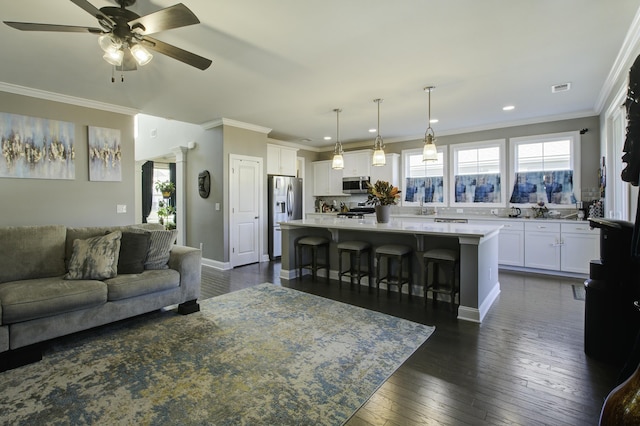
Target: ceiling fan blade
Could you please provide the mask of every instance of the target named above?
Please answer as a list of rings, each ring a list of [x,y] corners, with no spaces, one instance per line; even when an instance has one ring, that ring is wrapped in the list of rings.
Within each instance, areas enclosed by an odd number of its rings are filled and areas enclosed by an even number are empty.
[[[132,54],[129,49],[124,49],[124,54],[123,58],[122,65],[116,67],[115,69],[118,71],[133,71],[137,70],[137,64]]]
[[[71,2],[75,4],[93,16],[100,21],[107,21],[109,27],[113,27],[116,23],[108,16],[104,15],[101,11],[86,0],[71,0]]]
[[[150,37],[145,37],[141,40],[144,42],[144,46],[150,49],[175,59],[202,70],[207,69],[212,63],[212,61],[203,57]]]
[[[200,22],[193,12],[183,4],[180,3],[161,10],[138,18],[133,20],[128,23],[132,29],[143,35],[153,34],[165,30],[197,24]]]
[[[4,21],[5,24],[16,29],[24,31],[44,31],[67,32],[74,32],[100,34],[105,33],[102,29],[91,27],[70,26],[64,25],[44,24],[36,23],[14,22],[8,21]]]

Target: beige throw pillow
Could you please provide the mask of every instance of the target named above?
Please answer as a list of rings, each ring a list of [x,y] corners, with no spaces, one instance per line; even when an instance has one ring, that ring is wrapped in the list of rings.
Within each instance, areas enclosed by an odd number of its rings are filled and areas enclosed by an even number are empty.
[[[117,269],[122,231],[116,231],[103,236],[95,237],[83,240],[78,239],[74,240],[73,247],[73,252],[69,264],[69,270],[64,278],[68,280],[89,279],[94,279],[99,280],[116,277],[117,273]]]

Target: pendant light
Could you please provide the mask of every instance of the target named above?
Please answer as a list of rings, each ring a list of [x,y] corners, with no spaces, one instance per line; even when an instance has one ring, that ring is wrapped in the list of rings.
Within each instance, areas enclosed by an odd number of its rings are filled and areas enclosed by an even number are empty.
[[[424,141],[423,156],[423,162],[430,161],[438,161],[437,150],[435,143],[435,134],[431,126],[431,120],[430,116],[431,110],[431,91],[436,87],[432,86],[424,87],[424,91],[428,92],[429,99],[428,110],[428,127],[425,133]]]
[[[338,108],[332,110],[336,112],[337,120],[337,138],[334,150],[334,154],[332,162],[332,169],[340,170],[344,168],[343,150],[342,145],[340,137],[339,115],[342,110]]]
[[[377,131],[378,133],[374,142],[374,150],[372,162],[372,166],[384,166],[386,163],[386,157],[384,151],[384,146],[382,137],[380,135],[380,104],[382,101],[382,99],[373,99],[378,105],[378,120]]]

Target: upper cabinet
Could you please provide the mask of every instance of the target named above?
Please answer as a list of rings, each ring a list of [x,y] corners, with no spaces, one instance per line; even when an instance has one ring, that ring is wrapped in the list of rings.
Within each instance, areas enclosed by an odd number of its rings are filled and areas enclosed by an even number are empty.
[[[313,172],[314,196],[342,196],[347,195],[342,193],[342,170],[335,170],[331,168],[332,162],[330,159],[325,161],[319,161],[313,162]]]
[[[353,177],[370,176],[372,167],[371,168],[372,158],[372,150],[363,150],[361,151],[346,152],[343,154],[344,162],[343,177]]]
[[[297,157],[297,149],[271,144],[267,144],[267,174],[279,175],[296,176],[297,169],[296,165]]]
[[[383,166],[370,166],[370,179],[371,183],[375,183],[377,180],[388,181],[394,186],[401,187],[400,176],[400,155],[395,153],[386,154],[386,164]]]

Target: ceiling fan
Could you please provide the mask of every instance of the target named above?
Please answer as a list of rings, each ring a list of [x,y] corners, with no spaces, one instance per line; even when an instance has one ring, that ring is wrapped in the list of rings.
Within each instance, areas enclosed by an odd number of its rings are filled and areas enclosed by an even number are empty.
[[[105,53],[103,57],[106,61],[115,66],[117,71],[127,71],[136,70],[138,65],[145,65],[153,58],[147,49],[160,53],[202,70],[207,69],[213,61],[148,36],[162,31],[196,24],[200,22],[193,12],[181,3],[166,8],[146,15],[141,16],[125,8],[134,4],[137,0],[116,0],[120,7],[103,7],[98,9],[86,0],[70,0],[75,4],[96,18],[101,28],[48,24],[4,21],[4,23],[16,29],[24,31],[87,32],[99,36],[99,44]]]

